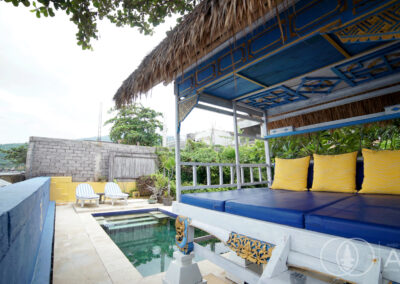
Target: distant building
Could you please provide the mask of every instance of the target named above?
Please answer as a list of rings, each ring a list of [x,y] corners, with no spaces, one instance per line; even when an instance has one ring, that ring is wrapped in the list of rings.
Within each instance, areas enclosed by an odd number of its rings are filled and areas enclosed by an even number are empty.
[[[165,147],[172,148],[176,147],[175,146],[175,137],[173,136],[166,136],[165,142],[166,141]],[[185,137],[181,136],[180,141],[180,148],[184,148],[186,144],[186,140]]]
[[[238,119],[238,127],[242,132],[243,134],[255,136],[259,136],[261,133],[261,125],[259,122],[251,121],[243,119]]]
[[[209,145],[234,146],[234,136],[233,132],[215,129],[211,128],[211,129],[206,130],[187,134],[186,137],[181,137],[180,147],[184,148],[187,140],[190,140],[198,142],[203,142]],[[245,134],[255,136],[260,136],[261,126],[260,128],[260,123],[251,121],[238,119],[238,126],[244,135]],[[163,139],[165,139],[166,143],[166,147],[171,148],[175,147],[175,136],[167,136]],[[245,141],[254,142],[254,139],[242,137],[240,138],[241,144]]]
[[[202,141],[210,145],[214,145],[229,146],[234,144],[234,137],[233,132],[226,131],[214,129],[211,129],[207,130],[193,133],[187,134],[187,139],[189,139],[198,142]]]
[[[262,136],[264,135],[261,130],[261,123],[258,122],[241,119],[238,119],[238,127],[240,130],[242,134],[254,136]],[[256,140],[252,138],[248,138],[249,140],[247,141],[252,142],[253,142]]]

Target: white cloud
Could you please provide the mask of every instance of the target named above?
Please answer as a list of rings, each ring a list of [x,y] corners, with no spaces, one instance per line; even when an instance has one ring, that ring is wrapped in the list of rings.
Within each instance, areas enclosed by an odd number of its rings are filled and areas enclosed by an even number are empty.
[[[154,36],[144,36],[135,29],[129,28],[118,28],[107,22],[99,22],[100,39],[93,42],[94,51],[83,51],[76,44],[75,36],[76,28],[64,14],[58,14],[53,18],[38,18],[26,8],[22,6],[16,8],[8,3],[0,2],[0,76],[0,143],[25,142],[32,136],[41,136],[73,139],[97,136],[99,105],[103,103],[103,122],[109,117],[106,111],[114,105],[112,97],[122,82],[140,63],[144,56],[150,52],[165,36],[165,32],[173,25],[175,19],[170,19],[158,28]],[[173,87],[160,85],[154,88],[149,96],[141,99],[143,104],[165,114],[169,136],[174,134],[174,108]],[[232,130],[232,118],[195,109],[184,122],[182,128],[183,133],[203,130],[209,128],[213,125],[218,128]],[[102,134],[108,134],[109,127],[103,127]]]

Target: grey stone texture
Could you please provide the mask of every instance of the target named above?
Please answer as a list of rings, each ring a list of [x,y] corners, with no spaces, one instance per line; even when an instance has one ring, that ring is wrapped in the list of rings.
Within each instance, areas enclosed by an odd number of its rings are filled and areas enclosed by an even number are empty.
[[[26,166],[26,177],[29,178],[40,176],[72,176],[73,181],[96,181],[103,178],[110,181],[115,178],[119,180],[132,180],[142,175],[154,173],[157,169],[157,158],[155,147],[151,147],[127,145],[105,142],[72,140],[37,137],[30,137]]]

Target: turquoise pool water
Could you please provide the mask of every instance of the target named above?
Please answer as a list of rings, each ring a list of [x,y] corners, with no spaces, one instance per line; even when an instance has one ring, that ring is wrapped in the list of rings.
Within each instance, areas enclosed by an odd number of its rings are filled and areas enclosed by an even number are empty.
[[[175,245],[175,218],[169,216],[159,211],[150,211],[152,212],[129,214],[130,215],[97,216],[95,218],[102,227],[135,267],[144,277],[163,272],[167,269],[172,259],[173,252],[177,249]],[[229,250],[224,244],[215,240],[202,241],[198,244],[208,247],[213,251],[223,253]],[[209,234],[196,229],[195,233],[195,237],[204,236]],[[195,257],[195,262],[201,259]]]

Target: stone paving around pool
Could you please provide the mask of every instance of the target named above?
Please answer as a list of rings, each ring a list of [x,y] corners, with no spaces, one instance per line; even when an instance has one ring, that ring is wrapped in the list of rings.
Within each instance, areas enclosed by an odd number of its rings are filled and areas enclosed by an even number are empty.
[[[148,204],[146,200],[135,199],[129,201],[127,206],[123,201],[112,207],[111,204],[102,204],[98,207],[91,205],[82,208],[73,204],[58,205],[56,208],[56,216],[54,250],[53,279],[53,283],[57,284],[62,283],[125,283],[151,284],[162,283],[162,278],[166,272],[143,278],[117,246],[100,226],[91,214],[96,212],[124,211],[129,210],[151,208],[161,208],[165,210],[171,211],[171,207],[166,207],[159,204]],[[209,284],[232,283],[225,278],[225,273],[222,269],[208,261],[204,260],[199,262],[200,271]]]

